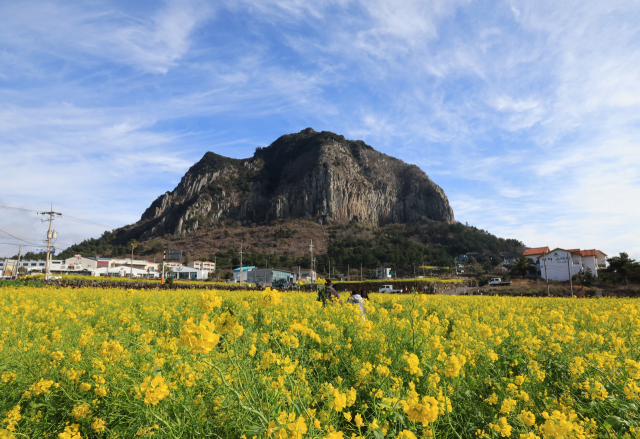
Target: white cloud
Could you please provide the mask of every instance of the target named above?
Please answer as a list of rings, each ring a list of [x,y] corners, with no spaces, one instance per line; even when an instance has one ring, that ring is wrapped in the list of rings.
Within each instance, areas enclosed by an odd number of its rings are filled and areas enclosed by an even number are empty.
[[[23,50],[66,58],[81,63],[91,62],[85,56],[127,64],[146,72],[164,74],[185,56],[191,45],[191,34],[198,25],[211,16],[212,10],[205,1],[177,1],[171,0],[160,5],[151,16],[143,18],[127,15],[102,2],[69,4],[55,1],[50,2],[30,1],[7,3],[0,7],[4,25],[0,33],[0,38],[13,50]]]

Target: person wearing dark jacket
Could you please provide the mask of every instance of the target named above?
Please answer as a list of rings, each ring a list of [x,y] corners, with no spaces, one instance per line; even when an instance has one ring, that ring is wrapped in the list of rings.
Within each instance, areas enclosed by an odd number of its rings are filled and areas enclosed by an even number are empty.
[[[342,306],[342,302],[340,296],[335,288],[333,287],[331,279],[326,279],[326,282],[324,290],[318,290],[318,300],[323,302],[323,306],[327,300],[331,300],[332,295]]]

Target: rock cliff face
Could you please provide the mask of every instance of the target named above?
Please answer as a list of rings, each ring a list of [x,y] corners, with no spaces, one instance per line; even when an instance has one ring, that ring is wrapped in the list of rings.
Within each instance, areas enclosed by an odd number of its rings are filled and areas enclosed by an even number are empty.
[[[192,232],[205,225],[231,219],[246,224],[271,222],[278,219],[301,218],[312,218],[321,224],[355,221],[377,226],[389,223],[406,223],[425,218],[449,223],[454,221],[454,214],[442,189],[430,180],[418,167],[378,152],[361,141],[348,141],[342,136],[327,132],[316,132],[309,128],[298,133],[282,136],[267,148],[258,148],[252,158],[240,160],[228,158],[209,152],[186,173],[177,187],[156,199],[144,213],[136,227],[144,239],[169,233],[177,234]]]

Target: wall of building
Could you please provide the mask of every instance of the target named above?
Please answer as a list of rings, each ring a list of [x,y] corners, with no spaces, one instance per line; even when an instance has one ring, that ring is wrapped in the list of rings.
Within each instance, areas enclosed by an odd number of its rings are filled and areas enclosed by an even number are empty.
[[[557,250],[549,253],[545,256],[546,261],[541,257],[539,260],[541,273],[541,277],[544,279],[548,275],[548,280],[564,281],[568,281],[571,273],[571,276],[580,273],[582,266],[582,258],[580,254],[573,254],[565,251]],[[545,261],[546,263],[546,273],[545,270]],[[569,268],[568,264],[571,264]]]

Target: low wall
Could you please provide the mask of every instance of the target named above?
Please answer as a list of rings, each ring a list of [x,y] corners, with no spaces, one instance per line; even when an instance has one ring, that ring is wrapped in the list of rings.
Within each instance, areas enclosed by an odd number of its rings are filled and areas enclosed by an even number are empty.
[[[207,290],[242,291],[250,290],[255,291],[262,291],[262,288],[233,285],[209,284],[199,284],[177,283],[170,285],[168,283],[162,284],[156,282],[132,281],[121,282],[117,281],[112,281],[68,280],[49,280],[37,279],[32,281],[45,285],[69,288],[85,288],[85,287],[106,289],[111,288],[136,289],[141,290],[175,290],[179,289],[192,290]]]
[[[370,293],[378,293],[380,286],[389,284],[393,285],[394,289],[399,289],[403,290],[403,294],[407,294],[413,291],[425,294],[439,294],[456,288],[456,284],[452,283],[430,282],[404,281],[392,281],[388,282],[345,282],[335,283],[334,286],[339,292],[349,292],[357,289],[367,291]]]

